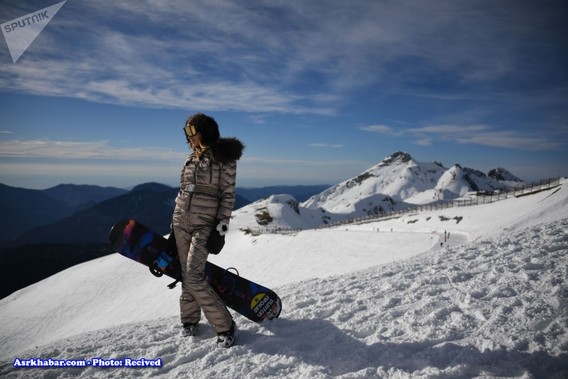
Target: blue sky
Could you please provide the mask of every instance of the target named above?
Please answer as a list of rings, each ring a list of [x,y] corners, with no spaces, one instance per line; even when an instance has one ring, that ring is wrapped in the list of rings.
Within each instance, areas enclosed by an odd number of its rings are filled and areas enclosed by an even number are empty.
[[[419,161],[441,161],[447,168],[456,163],[486,172],[497,165],[528,181],[553,176],[568,176],[568,55],[567,32],[568,4],[564,1],[487,0],[363,1],[322,1],[174,0],[161,3],[149,0],[84,1],[68,0],[17,62],[13,63],[5,40],[0,43],[0,183],[27,188],[46,188],[61,183],[91,184],[127,187],[152,180],[176,186],[187,149],[182,131],[185,117],[198,111],[217,118],[223,136],[238,136],[247,147],[239,166],[238,186],[247,187],[281,184],[334,184],[355,176],[397,150],[406,151]],[[6,0],[0,6],[0,24],[59,2],[57,1]]]

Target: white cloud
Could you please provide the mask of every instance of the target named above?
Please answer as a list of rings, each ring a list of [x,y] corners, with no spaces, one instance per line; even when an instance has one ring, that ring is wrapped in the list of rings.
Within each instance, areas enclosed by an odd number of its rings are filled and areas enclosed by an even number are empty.
[[[165,161],[123,161],[97,160],[76,162],[69,160],[55,162],[43,160],[32,160],[28,159],[24,161],[0,161],[0,168],[2,183],[18,187],[43,189],[63,183],[90,184],[127,188],[145,182],[159,182],[173,186],[178,185],[180,165]]]
[[[518,36],[518,26],[534,20],[524,13],[526,5],[507,8],[506,14],[485,9],[484,4],[495,6],[492,2],[471,4],[452,1],[439,1],[433,4],[418,2],[355,2],[335,1],[317,2],[293,1],[251,5],[245,1],[170,1],[166,4],[150,0],[130,1],[118,0],[101,5],[90,2],[81,2],[68,6],[28,53],[26,59],[16,65],[0,64],[0,82],[3,88],[47,95],[78,97],[96,101],[159,107],[266,112],[332,114],[357,88],[379,83],[384,91],[402,91],[416,80],[423,80],[433,73],[450,73],[458,84],[489,82],[519,72],[518,47],[529,48],[540,30],[535,27]],[[414,96],[422,93],[412,86]],[[493,41],[497,34],[499,43]]]
[[[23,141],[17,140],[0,142],[0,157],[5,158],[34,158],[67,159],[74,160],[78,159],[135,160],[183,160],[186,154],[168,149],[162,148],[118,148],[110,146],[106,141],[90,141],[86,142],[72,141],[30,140]]]
[[[440,135],[454,135],[456,134],[461,135],[471,133],[477,133],[491,129],[486,125],[468,125],[464,126],[454,125],[432,125],[418,128],[412,128],[407,131],[413,133],[437,134]]]
[[[341,144],[337,144],[319,143],[313,143],[309,145],[313,147],[324,148],[341,148],[345,146]]]
[[[523,150],[531,150],[536,151],[540,150],[557,149],[563,146],[563,142],[554,140],[544,136],[536,134],[513,130],[499,130],[488,125],[477,124],[473,125],[455,125],[445,124],[443,125],[432,125],[416,128],[403,128],[395,129],[386,125],[373,125],[359,128],[360,130],[393,136],[402,137],[412,136],[417,138],[414,143],[420,146],[428,146],[432,145],[437,141],[450,141],[462,144],[472,144],[495,147],[499,147]]]
[[[417,140],[414,143],[419,146],[428,146],[432,145],[432,139],[430,138],[425,138]]]
[[[387,125],[379,124],[381,125],[372,125],[358,128],[361,130],[369,132],[373,132],[393,136],[402,134],[401,133],[401,132],[396,130],[393,128]]]
[[[464,144],[476,144],[488,146],[510,148],[535,151],[542,150],[557,149],[563,146],[561,142],[552,140],[535,135],[530,135],[522,134],[512,131],[494,131],[490,132],[459,136],[456,137],[456,142]]]

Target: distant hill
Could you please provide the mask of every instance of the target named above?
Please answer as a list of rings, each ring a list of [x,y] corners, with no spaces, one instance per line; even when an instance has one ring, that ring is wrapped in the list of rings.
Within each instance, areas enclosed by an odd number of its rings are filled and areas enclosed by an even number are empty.
[[[108,243],[108,234],[113,224],[122,219],[135,218],[161,234],[168,234],[174,206],[174,201],[179,189],[156,183],[145,183],[135,187],[130,191],[119,190],[124,193],[76,212],[48,225],[36,226],[14,240],[4,243],[0,253],[7,274],[3,277],[0,292],[0,299],[20,288],[27,286],[74,265],[112,253],[112,249]],[[38,205],[54,204],[52,209],[70,209],[66,204],[39,191],[32,190],[10,191],[10,199],[15,200],[14,194],[22,196],[21,201],[37,195]],[[73,194],[77,188],[57,187],[58,194],[78,206],[85,206],[88,201],[76,201],[82,197]],[[235,207],[241,207],[249,203],[247,200],[237,195]],[[85,188],[89,190],[96,192],[96,188]],[[107,195],[115,192],[110,188]]]
[[[329,188],[331,185],[323,184],[321,185],[306,185],[284,186],[271,186],[255,188],[237,188],[236,193],[251,202],[266,198],[272,195],[286,194],[294,197],[297,201],[301,202],[306,200],[312,196]]]
[[[127,193],[127,190],[113,187],[103,187],[92,185],[61,184],[54,187],[41,191],[44,193],[53,198],[61,201],[73,208],[77,210],[87,208],[105,200]]]
[[[519,178],[511,173],[507,170],[503,168],[499,167],[493,169],[488,172],[488,176],[497,180],[502,181],[511,182],[522,183],[523,181]]]
[[[81,210],[50,224],[34,227],[12,241],[6,246],[14,246],[26,244],[48,243],[53,244],[68,243],[73,244],[96,243],[106,243],[110,228],[121,219],[134,218],[161,234],[169,233],[175,198],[179,189],[156,183],[145,183],[135,187],[130,191],[118,196],[108,199],[86,209]],[[240,207],[250,203],[238,195],[234,207]]]
[[[52,197],[39,190],[23,189],[0,184],[0,241],[10,239],[36,226],[57,221],[73,213],[74,209],[63,201]]]
[[[168,186],[152,184],[139,186],[124,194],[101,202],[89,208],[77,212],[54,223],[33,228],[15,240],[16,245],[38,243],[103,243],[107,241],[108,232],[114,223],[125,218],[135,218],[160,233],[168,233],[177,190]]]
[[[18,236],[35,227],[51,224],[71,215],[79,210],[89,207],[97,203],[129,191],[116,188],[85,185],[64,184],[44,190],[23,189],[0,184],[0,212],[2,216],[0,220],[0,241],[8,243]]]

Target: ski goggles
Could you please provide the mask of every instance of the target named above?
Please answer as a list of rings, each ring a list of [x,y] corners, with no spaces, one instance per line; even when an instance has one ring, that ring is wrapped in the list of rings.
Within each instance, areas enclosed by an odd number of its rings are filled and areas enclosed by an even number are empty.
[[[184,131],[187,138],[190,138],[195,136],[198,132],[197,128],[195,126],[188,123],[186,123],[186,125],[184,127]]]

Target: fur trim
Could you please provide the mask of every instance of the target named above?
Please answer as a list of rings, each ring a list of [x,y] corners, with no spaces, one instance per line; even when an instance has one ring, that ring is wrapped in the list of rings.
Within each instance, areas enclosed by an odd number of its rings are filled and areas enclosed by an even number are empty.
[[[227,138],[220,138],[216,144],[211,148],[214,159],[222,163],[227,163],[236,161],[240,159],[245,147],[239,139],[232,137]]]

